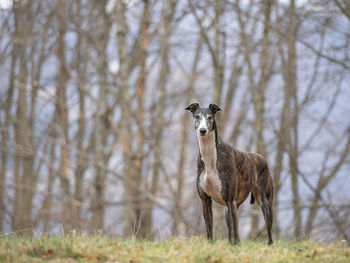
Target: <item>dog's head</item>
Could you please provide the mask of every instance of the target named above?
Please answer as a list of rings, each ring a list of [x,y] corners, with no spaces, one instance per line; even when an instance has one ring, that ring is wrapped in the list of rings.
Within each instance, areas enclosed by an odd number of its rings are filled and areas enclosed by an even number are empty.
[[[201,108],[198,103],[192,103],[184,110],[188,110],[192,113],[194,121],[195,129],[197,133],[197,135],[201,136],[205,136],[206,135],[214,130],[215,116],[216,112],[222,110],[215,104],[210,104],[208,108]]]

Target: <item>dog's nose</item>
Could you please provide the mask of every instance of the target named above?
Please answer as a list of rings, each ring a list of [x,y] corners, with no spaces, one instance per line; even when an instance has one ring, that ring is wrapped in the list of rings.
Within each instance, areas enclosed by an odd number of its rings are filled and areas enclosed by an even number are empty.
[[[206,131],[206,129],[205,128],[201,128],[199,131],[201,135],[205,135]]]

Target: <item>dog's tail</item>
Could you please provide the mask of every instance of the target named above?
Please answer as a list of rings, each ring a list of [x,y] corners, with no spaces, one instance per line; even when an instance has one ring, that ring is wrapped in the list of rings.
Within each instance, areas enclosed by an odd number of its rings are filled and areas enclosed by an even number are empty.
[[[253,192],[251,192],[251,197],[250,204],[254,204],[255,200],[255,198],[253,194]]]

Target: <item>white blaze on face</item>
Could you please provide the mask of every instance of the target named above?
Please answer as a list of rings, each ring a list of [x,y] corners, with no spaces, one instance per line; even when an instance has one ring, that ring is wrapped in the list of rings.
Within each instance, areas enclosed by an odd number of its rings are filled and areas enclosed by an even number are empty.
[[[200,134],[200,130],[203,129],[209,130],[208,129],[206,119],[203,114],[201,117],[200,123],[197,129],[198,134]]]

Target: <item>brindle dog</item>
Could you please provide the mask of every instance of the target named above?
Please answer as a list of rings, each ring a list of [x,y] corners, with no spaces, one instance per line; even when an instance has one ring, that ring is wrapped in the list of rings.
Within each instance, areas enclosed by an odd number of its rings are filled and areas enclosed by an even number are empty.
[[[207,237],[209,240],[213,240],[213,230],[212,199],[219,204],[223,206],[227,206],[225,213],[225,218],[228,230],[228,239],[232,244],[232,236],[235,244],[239,244],[238,221],[237,210],[251,192],[251,205],[256,200],[261,208],[265,220],[269,246],[273,243],[271,232],[273,217],[272,218],[273,185],[268,166],[263,156],[259,154],[242,152],[221,141],[218,136],[218,131],[215,119],[215,114],[221,110],[216,104],[210,104],[208,108],[200,108],[199,103],[193,103],[185,109],[192,112],[200,150],[197,163],[198,168],[197,173],[197,189],[202,202],[203,213],[206,225]]]

